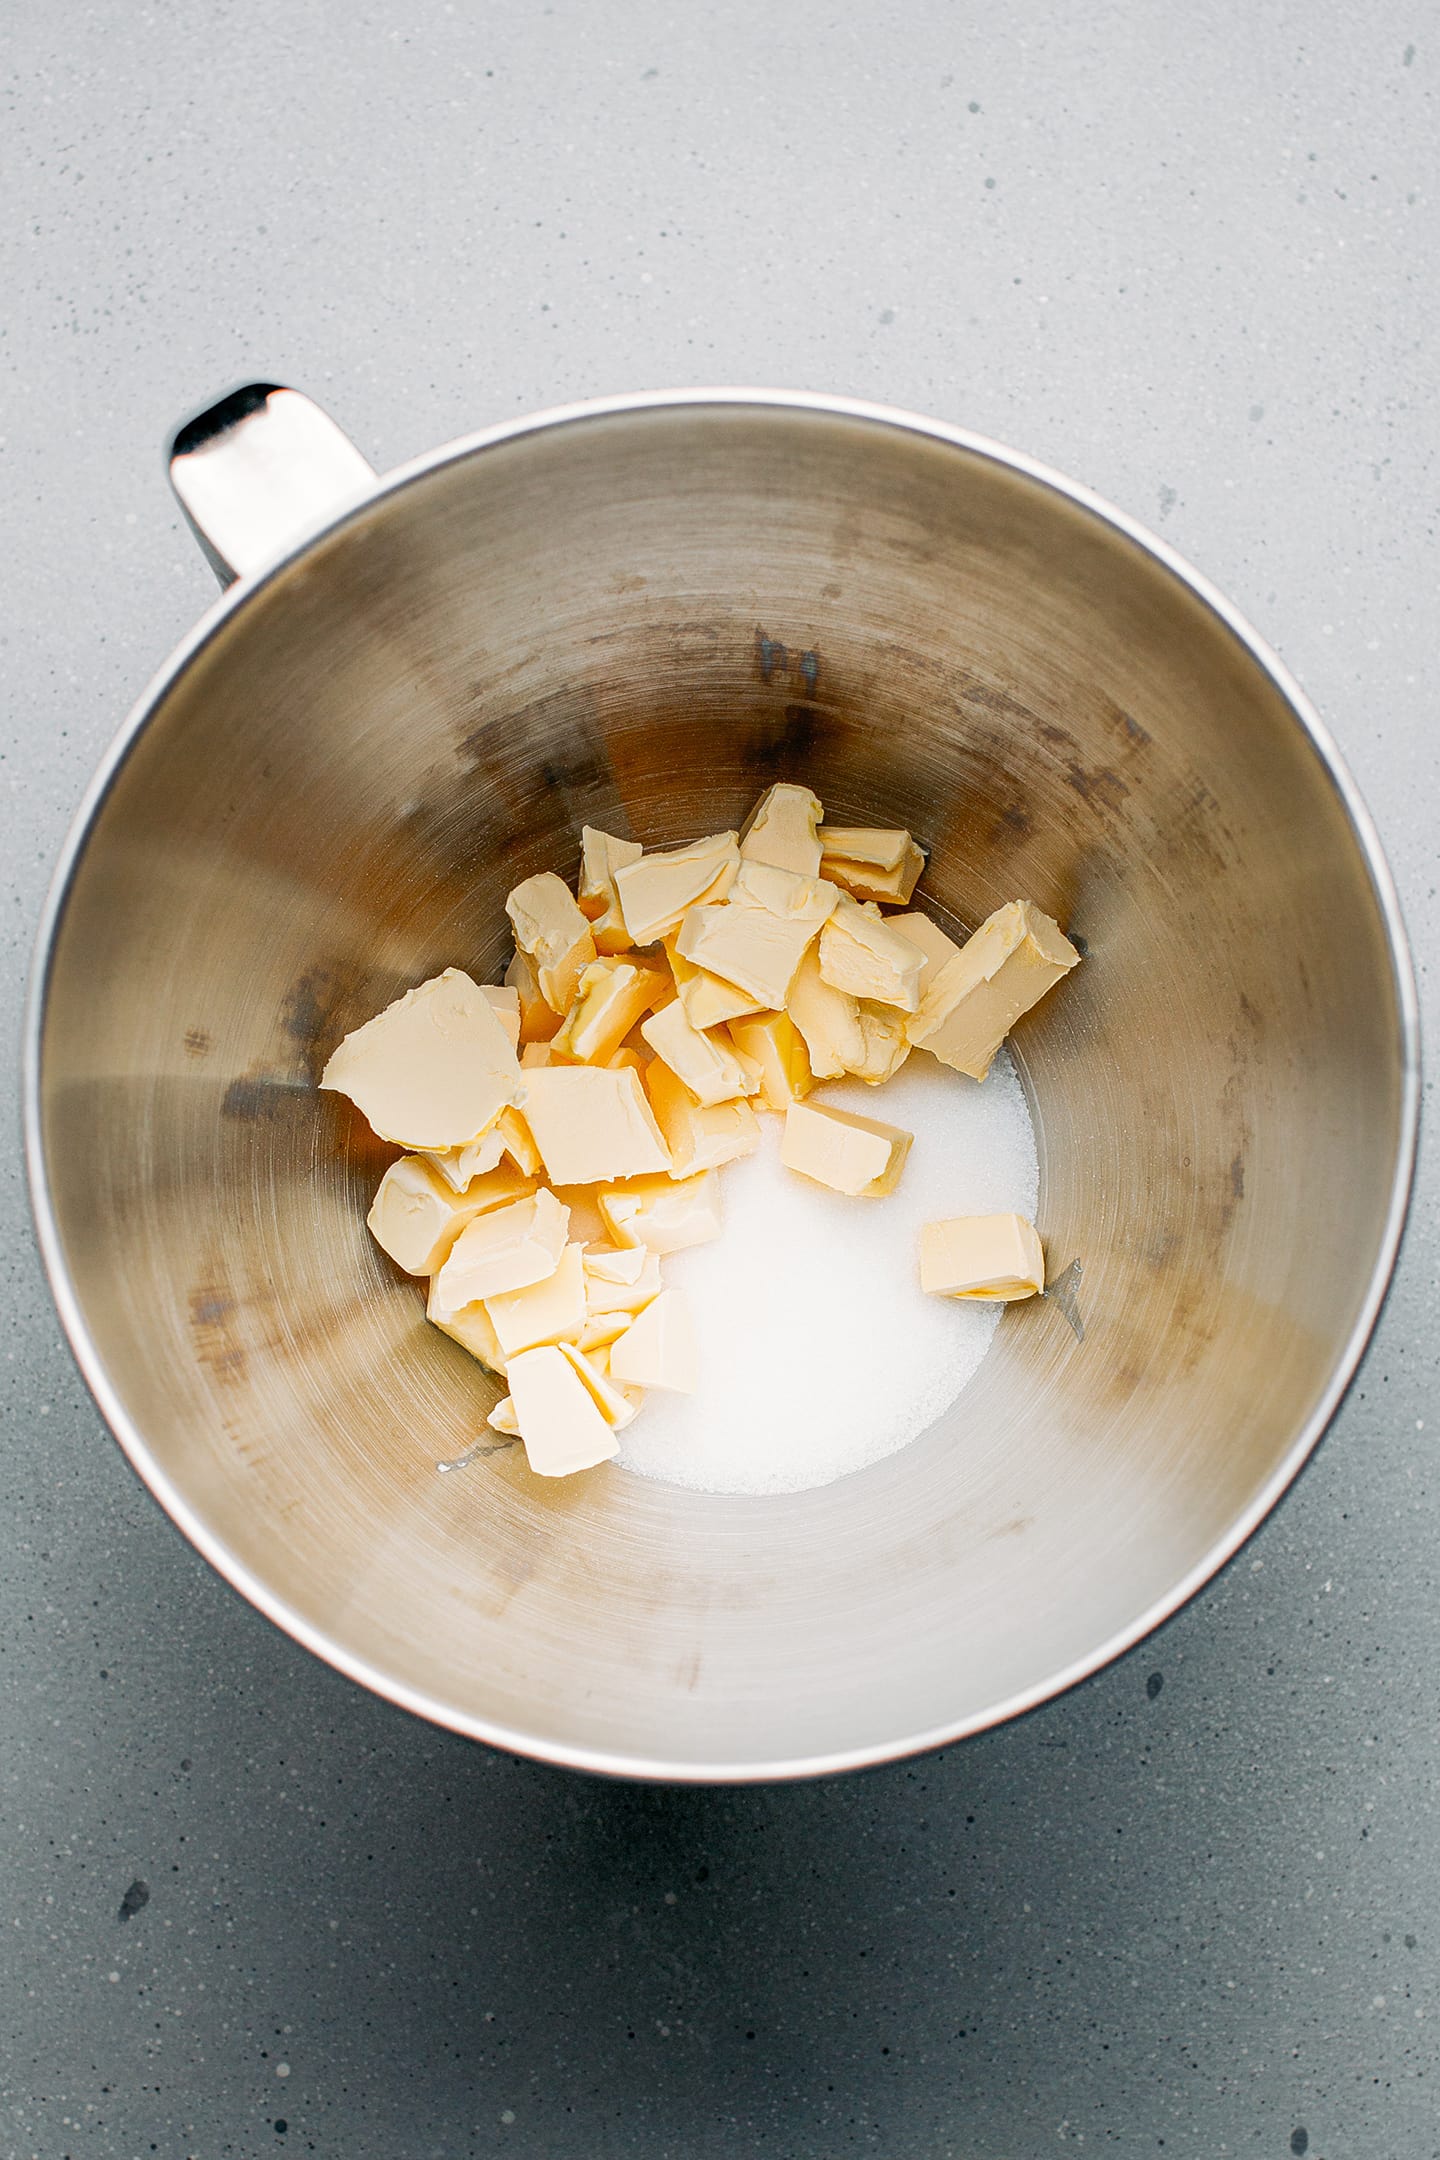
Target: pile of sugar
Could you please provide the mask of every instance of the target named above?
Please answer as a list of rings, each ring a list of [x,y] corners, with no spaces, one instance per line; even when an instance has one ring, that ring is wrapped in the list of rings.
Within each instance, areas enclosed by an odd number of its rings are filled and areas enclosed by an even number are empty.
[[[931,1425],[971,1379],[989,1347],[1002,1307],[929,1298],[918,1288],[918,1235],[923,1222],[952,1215],[1014,1211],[1034,1219],[1039,1166],[1028,1106],[1012,1063],[1003,1049],[980,1086],[919,1054],[878,1090],[854,1080],[824,1085],[816,1100],[908,1129],[916,1137],[897,1192],[884,1199],[844,1198],[781,1167],[778,1121],[766,1116],[761,1150],[721,1171],[725,1218],[719,1239],[665,1259],[666,1280],[684,1288],[695,1320],[703,1378],[694,1396],[649,1394],[642,1415],[619,1434],[622,1464],[644,1476],[715,1494],[796,1492],[825,1484],[898,1451]]]

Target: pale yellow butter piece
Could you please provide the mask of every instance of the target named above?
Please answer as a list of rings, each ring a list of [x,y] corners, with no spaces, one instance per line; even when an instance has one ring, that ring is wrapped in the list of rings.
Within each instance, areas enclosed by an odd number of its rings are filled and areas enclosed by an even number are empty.
[[[898,870],[913,842],[909,831],[901,828],[843,827],[825,823],[818,829],[822,854],[887,871]]]
[[[597,957],[592,929],[563,880],[553,872],[541,872],[523,881],[510,892],[506,902],[518,949],[531,957],[542,998],[559,1014],[565,1014],[573,1000],[581,971]]]
[[[704,1030],[763,1009],[753,996],[689,961],[679,952],[673,934],[664,941],[679,1001],[693,1027]]]
[[[901,905],[908,903],[925,865],[924,852],[911,841],[897,867],[889,870],[827,852],[822,859],[823,874],[858,900]]]
[[[612,1430],[571,1362],[558,1347],[546,1346],[524,1351],[511,1360],[507,1376],[516,1419],[531,1471],[544,1476],[564,1476],[598,1465],[619,1452]]]
[[[552,1054],[578,1062],[604,1064],[612,1058],[636,1023],[672,990],[668,971],[631,959],[615,956],[598,958],[582,971],[573,1003],[552,1045]]]
[[[670,1169],[668,1150],[641,1083],[641,1075],[632,1069],[554,1065],[528,1072],[524,1115],[551,1181],[561,1185],[592,1185]]]
[[[729,896],[733,902],[762,906],[784,921],[813,925],[816,930],[829,918],[841,896],[839,888],[823,878],[802,875],[767,863],[743,861]]]
[[[429,1163],[455,1192],[462,1194],[476,1177],[495,1168],[499,1163],[504,1152],[504,1141],[498,1120],[486,1133],[465,1147],[440,1151],[425,1151],[422,1159]],[[502,1112],[502,1116],[514,1113]]]
[[[652,1060],[643,1080],[654,1114],[670,1153],[672,1177],[680,1180],[750,1154],[761,1144],[760,1124],[748,1101],[740,1100],[704,1106],[661,1059]]]
[[[568,1243],[552,1275],[521,1289],[493,1296],[484,1300],[501,1350],[508,1359],[523,1350],[577,1336],[587,1315],[584,1249],[579,1243]]]
[[[519,1091],[519,1067],[505,1028],[479,986],[460,970],[451,969],[413,989],[344,1039],[326,1064],[319,1086],[349,1096],[380,1137],[417,1151],[463,1147],[484,1133]]]
[[[732,882],[739,863],[737,836],[733,831],[711,836],[677,849],[643,853],[638,859],[615,869],[614,880],[626,928],[635,945],[648,945],[675,928],[687,910],[703,898],[719,900]]]
[[[542,1167],[540,1156],[524,1119],[523,1112],[512,1106],[502,1112],[493,1131],[500,1137],[503,1150],[518,1170],[528,1178],[538,1177]]]
[[[476,1217],[462,1230],[436,1276],[432,1290],[437,1308],[453,1315],[465,1306],[545,1279],[555,1271],[566,1245],[570,1212],[546,1187],[529,1196]]]
[[[515,989],[520,1020],[519,1041],[523,1051],[525,1046],[549,1041],[561,1026],[562,1016],[554,1011],[542,995],[535,966],[530,956],[517,948],[506,970],[505,985]]]
[[[638,1247],[618,1255],[592,1245],[586,1248],[585,1265],[587,1296],[587,1316],[592,1319],[618,1313],[633,1317],[661,1293],[662,1280],[658,1253]],[[624,1272],[624,1265],[632,1260],[639,1262],[632,1272]]]
[[[806,949],[819,933],[819,923],[800,917],[788,919],[753,901],[739,903],[703,904],[690,908],[681,923],[676,943],[680,956],[755,998],[762,1009],[782,1009]]]
[[[822,844],[816,833],[824,812],[820,801],[807,786],[781,782],[771,787],[758,801],[742,829],[740,851],[744,860],[771,865],[810,878],[819,873]]]
[[[787,1111],[780,1160],[788,1168],[849,1196],[883,1197],[895,1190],[914,1136],[901,1129],[857,1115],[809,1103],[793,1103]]]
[[[605,1422],[613,1430],[618,1430],[632,1422],[640,1399],[622,1388],[610,1378],[608,1354],[602,1359],[579,1345],[566,1341],[558,1346],[586,1388]]]
[[[805,952],[785,1003],[785,1010],[804,1041],[814,1079],[827,1079],[861,1069],[868,1055],[858,998],[827,983],[822,976],[818,952],[813,948]]]
[[[749,1096],[757,1092],[756,1083],[739,1061],[728,1038],[705,1033],[692,1027],[680,1004],[676,1001],[642,1022],[641,1033],[651,1048],[682,1079],[699,1101],[707,1105]]]
[[[875,911],[861,905],[847,894],[841,894],[833,913],[819,933],[819,965],[822,979],[833,987],[863,1000],[895,1006],[913,1015],[920,1003],[920,977],[926,956],[922,948],[898,932]]]
[[[453,1313],[446,1313],[437,1302],[436,1279],[432,1279],[427,1300],[426,1316],[429,1321],[457,1342],[490,1371],[503,1376],[506,1369],[506,1361],[495,1334],[494,1328],[483,1302],[475,1301]]]
[[[441,1265],[467,1223],[514,1192],[492,1200],[477,1188],[474,1197],[456,1190],[427,1157],[406,1155],[390,1166],[381,1181],[367,1217],[368,1226],[377,1243],[397,1265],[411,1275],[432,1275]]]
[[[611,1346],[608,1368],[613,1379],[629,1385],[690,1393],[696,1390],[699,1378],[699,1358],[693,1323],[688,1307],[681,1293],[674,1288],[664,1291]]]
[[[609,1247],[595,1243],[586,1249],[586,1269],[596,1280],[608,1284],[634,1286],[648,1269],[647,1248],[635,1241]],[[642,1185],[653,1181],[635,1181]]]
[[[904,936],[924,953],[925,957],[920,976],[920,992],[922,998],[939,969],[958,954],[962,948],[922,912],[914,911],[885,917],[889,928]]]
[[[655,1177],[600,1191],[598,1201],[602,1218],[616,1246],[667,1254],[715,1239],[721,1230],[721,1198],[718,1174],[710,1169],[688,1178]]]
[[[508,1437],[519,1437],[520,1431],[512,1397],[506,1395],[495,1406],[487,1417],[487,1424],[497,1432]]]
[[[1011,1302],[1033,1296],[1044,1289],[1044,1257],[1041,1241],[1032,1223],[1016,1213],[952,1218],[928,1223],[921,1228],[919,1249],[921,1288],[928,1293],[964,1300]]]
[[[783,1112],[791,1102],[810,1094],[814,1080],[805,1041],[792,1018],[786,1012],[771,1012],[729,1022],[729,1033],[740,1057],[750,1060],[759,1073],[761,1098],[770,1109]]]
[[[576,1339],[578,1347],[594,1360],[598,1360],[601,1353],[608,1352],[608,1346],[631,1325],[633,1315],[624,1308],[588,1314]]]
[[[481,985],[482,994],[491,1005],[510,1039],[512,1046],[518,1052],[520,1036],[520,1008],[518,988],[507,983],[500,985]]]
[[[578,905],[591,923],[598,953],[613,954],[629,950],[632,942],[627,931],[614,882],[615,870],[641,859],[642,845],[587,826],[582,828],[582,865],[578,891]]]
[[[872,1085],[878,1085],[893,1077],[909,1056],[911,1047],[905,1031],[905,1015],[894,1007],[861,1001],[859,1021],[864,1049],[863,1060],[849,1069],[853,1075]]]
[[[1015,901],[997,910],[930,980],[919,1008],[906,1026],[910,1041],[957,1070],[983,1081],[996,1052],[1013,1026],[1081,957],[1052,919],[1026,901]]]

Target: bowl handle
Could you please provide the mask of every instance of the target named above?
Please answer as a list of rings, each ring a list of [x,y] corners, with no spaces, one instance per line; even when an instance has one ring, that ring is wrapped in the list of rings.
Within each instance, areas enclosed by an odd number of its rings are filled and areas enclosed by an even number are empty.
[[[302,536],[328,522],[368,494],[376,484],[376,472],[332,419],[307,397],[285,386],[259,382],[236,388],[182,424],[173,435],[168,449],[170,481],[199,543],[223,586],[271,562]]]

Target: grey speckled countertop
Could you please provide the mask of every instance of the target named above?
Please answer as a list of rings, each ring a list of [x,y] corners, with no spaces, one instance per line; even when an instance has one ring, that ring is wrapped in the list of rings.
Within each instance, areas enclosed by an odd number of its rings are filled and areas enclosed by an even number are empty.
[[[1440,2152],[1440,1494],[1434,1159],[1377,1341],[1340,1420],[1280,1514],[1191,1609],[1114,1669],[1021,1724],[934,1758],[831,1785],[731,1792],[612,1787],[502,1758],[414,1723],[324,1669],[221,1587],[149,1500],[107,1438],[70,1362],[33,1258],[20,1165],[5,1164],[0,1740],[0,2154],[623,2157],[1023,2160],[1059,2152],[1425,2160]],[[14,2],[3,39],[0,385],[5,1007],[13,1032],[42,889],[82,786],[127,705],[214,591],[163,482],[164,429],[218,387],[265,372],[318,394],[380,466],[508,413],[597,392],[693,381],[775,382],[872,396],[939,414],[1038,454],[1159,527],[1250,614],[1304,681],[1339,737],[1390,848],[1433,1010],[1440,741],[1435,719],[1440,31],[1420,6],[950,6],[518,4]]]

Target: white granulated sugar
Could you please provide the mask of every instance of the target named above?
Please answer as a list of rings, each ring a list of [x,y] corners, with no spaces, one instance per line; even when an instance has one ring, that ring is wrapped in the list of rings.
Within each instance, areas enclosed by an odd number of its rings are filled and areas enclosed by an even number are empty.
[[[725,1220],[719,1239],[664,1259],[666,1280],[684,1288],[694,1316],[701,1361],[701,1385],[693,1397],[650,1392],[639,1416],[618,1435],[623,1465],[645,1476],[716,1494],[791,1492],[821,1486],[898,1451],[931,1425],[971,1379],[989,1347],[1002,1307],[929,1298],[918,1287],[918,1236],[923,1222],[960,1214],[1017,1212],[1033,1219],[1038,1195],[1038,1158],[1026,1098],[1004,1050],[980,1086],[917,1052],[896,1077],[875,1090],[856,1080],[824,1084],[813,1099],[913,1131],[915,1140],[896,1193],[884,1199],[846,1198],[784,1169],[779,1160],[780,1119],[762,1114],[764,1140],[758,1153],[721,1171]]]

